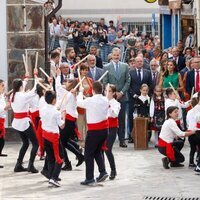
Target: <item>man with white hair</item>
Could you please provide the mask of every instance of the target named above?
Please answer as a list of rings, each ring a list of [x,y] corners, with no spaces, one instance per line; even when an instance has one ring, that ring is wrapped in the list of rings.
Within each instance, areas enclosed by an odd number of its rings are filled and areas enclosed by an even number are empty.
[[[151,60],[150,63],[150,68],[152,80],[152,86],[150,86],[150,92],[153,93],[155,86],[159,83],[160,75],[159,70],[159,66],[158,62],[155,58]]]
[[[88,64],[89,68],[88,77],[92,78],[94,80],[92,81],[97,81],[103,74],[103,70],[100,68],[96,66],[96,59],[95,55],[89,55],[87,59]]]

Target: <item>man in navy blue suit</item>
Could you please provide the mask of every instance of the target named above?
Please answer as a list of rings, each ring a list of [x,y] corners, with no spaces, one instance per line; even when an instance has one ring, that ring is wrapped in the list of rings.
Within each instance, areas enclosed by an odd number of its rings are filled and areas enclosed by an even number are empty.
[[[194,57],[193,59],[192,57],[191,64],[192,70],[187,73],[186,82],[186,92],[187,90],[188,94],[191,94],[193,86],[195,90],[193,91],[198,92],[200,91],[200,57]]]
[[[137,95],[138,97],[140,94],[140,88],[142,84],[146,84],[149,86],[153,85],[152,84],[152,78],[150,70],[144,69],[143,66],[144,59],[142,57],[138,56],[135,59],[135,69],[130,70],[130,74],[131,80],[129,91],[129,125],[130,133],[132,132],[133,126],[133,117],[135,98],[133,98]],[[130,135],[129,136],[130,138]]]
[[[173,61],[174,59],[177,65],[177,69],[176,69],[179,73],[185,66],[185,58],[181,56],[179,56],[179,51],[177,47],[174,47],[172,50],[173,57]]]
[[[103,69],[100,68],[96,66],[96,59],[95,55],[92,55],[88,56],[87,60],[89,68],[88,77],[92,78],[95,82],[96,81],[103,75]]]

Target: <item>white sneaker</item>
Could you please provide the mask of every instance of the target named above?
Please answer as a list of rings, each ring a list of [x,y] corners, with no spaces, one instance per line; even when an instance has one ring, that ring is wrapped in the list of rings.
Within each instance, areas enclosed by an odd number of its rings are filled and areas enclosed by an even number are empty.
[[[200,173],[200,166],[199,168],[198,164],[194,170],[196,172]]]
[[[61,187],[60,183],[54,180],[55,179],[51,179],[49,180],[49,184],[50,184],[56,187]]]

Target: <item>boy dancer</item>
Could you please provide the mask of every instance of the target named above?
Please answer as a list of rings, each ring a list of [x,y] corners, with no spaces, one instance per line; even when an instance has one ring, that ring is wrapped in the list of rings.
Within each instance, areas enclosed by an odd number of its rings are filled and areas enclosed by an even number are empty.
[[[105,180],[108,176],[108,175],[105,169],[105,165],[102,152],[102,146],[106,140],[107,139],[108,129],[108,121],[107,116],[109,105],[107,98],[102,95],[103,88],[100,82],[94,82],[92,86],[92,91],[93,95],[94,96],[83,99],[83,88],[80,88],[80,92],[78,96],[77,97],[77,106],[86,109],[86,113],[87,123],[88,128],[85,146],[85,154],[86,174],[86,178],[82,183],[81,181],[81,185],[89,185],[95,182],[94,177],[94,158],[98,166],[100,174],[98,178],[96,178],[96,182],[101,182]]]
[[[56,187],[60,187],[60,184],[58,183],[58,179],[63,161],[60,157],[60,148],[61,150],[60,141],[59,137],[60,139],[59,128],[57,127],[63,128],[64,126],[64,120],[61,119],[61,113],[57,110],[55,106],[56,102],[56,96],[55,92],[51,91],[47,91],[45,94],[45,100],[47,104],[46,105],[41,111],[40,115],[41,117],[43,134],[44,142],[44,148],[46,152],[48,159],[48,170],[49,184],[53,185]]]

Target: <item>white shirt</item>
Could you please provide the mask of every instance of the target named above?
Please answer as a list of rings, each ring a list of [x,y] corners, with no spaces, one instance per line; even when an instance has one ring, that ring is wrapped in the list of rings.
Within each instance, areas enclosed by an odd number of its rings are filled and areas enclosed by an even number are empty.
[[[182,108],[186,108],[189,107],[190,103],[188,102],[186,102],[180,103],[178,99],[173,100],[168,98],[166,99],[165,100],[165,111],[166,111],[168,107],[173,106],[175,106],[179,108],[179,114],[178,119],[181,120],[182,120]]]
[[[177,136],[182,137],[180,136],[185,136],[185,132],[181,131],[178,127],[174,119],[170,118],[171,119],[167,119],[162,126],[159,138],[160,138],[166,142],[168,143],[172,143],[176,137]]]
[[[194,107],[194,111],[195,125],[195,130],[200,130],[200,128],[197,128],[196,126],[197,122],[200,123],[200,104],[198,104]]]
[[[52,22],[49,27],[50,29],[50,34],[51,38],[53,36],[59,36],[60,34],[60,25],[56,24],[55,26]]]
[[[42,124],[42,129],[48,132],[53,132],[51,133],[59,134],[59,126],[61,126],[65,123],[64,122],[61,118],[61,112],[58,111],[55,106],[50,104],[46,104],[43,108],[40,113]]]
[[[137,70],[140,70],[141,78],[142,81],[143,79],[143,69],[138,69],[136,67],[137,77],[139,73],[139,71]]]
[[[195,130],[196,128],[195,112],[195,108],[193,108],[187,112],[186,120],[187,124],[187,129],[190,130]]]
[[[39,100],[39,113],[42,113],[41,112],[41,111],[46,105],[47,104],[43,95]],[[40,114],[40,115],[41,115],[42,114]]]
[[[28,113],[29,111],[30,103],[36,94],[35,92],[36,84],[35,84],[32,90],[28,92],[16,92],[15,96],[14,97],[14,102],[11,102],[11,106],[13,110],[14,113]],[[28,117],[21,119],[16,119],[14,118],[12,122],[12,127],[17,130],[22,132],[29,128],[30,124],[30,118]]]
[[[32,99],[32,101],[30,103],[30,112],[32,113],[39,110],[39,95],[36,94]]]
[[[109,105],[108,99],[101,94],[96,94],[91,97],[89,97],[85,99],[83,99],[83,94],[81,91],[77,97],[77,106],[81,107],[86,109],[86,120],[88,124],[92,124],[101,122],[107,119],[108,117],[107,118],[108,113]]]
[[[75,118],[78,118],[77,105],[76,101],[76,97],[70,92],[63,88],[60,82],[60,78],[62,77],[58,76],[57,76],[56,80],[56,84],[57,100],[57,106],[60,106],[61,102],[62,102],[61,108],[60,107],[61,111],[66,111],[66,114],[68,114]],[[62,103],[63,98],[65,96],[64,100]]]
[[[0,118],[4,118],[5,120],[6,116],[6,111],[4,109],[6,106],[6,101],[3,93],[2,95],[1,93],[0,98]]]
[[[118,117],[121,107],[120,103],[113,98],[114,99],[109,100],[109,106],[108,113],[108,117],[114,118]]]

